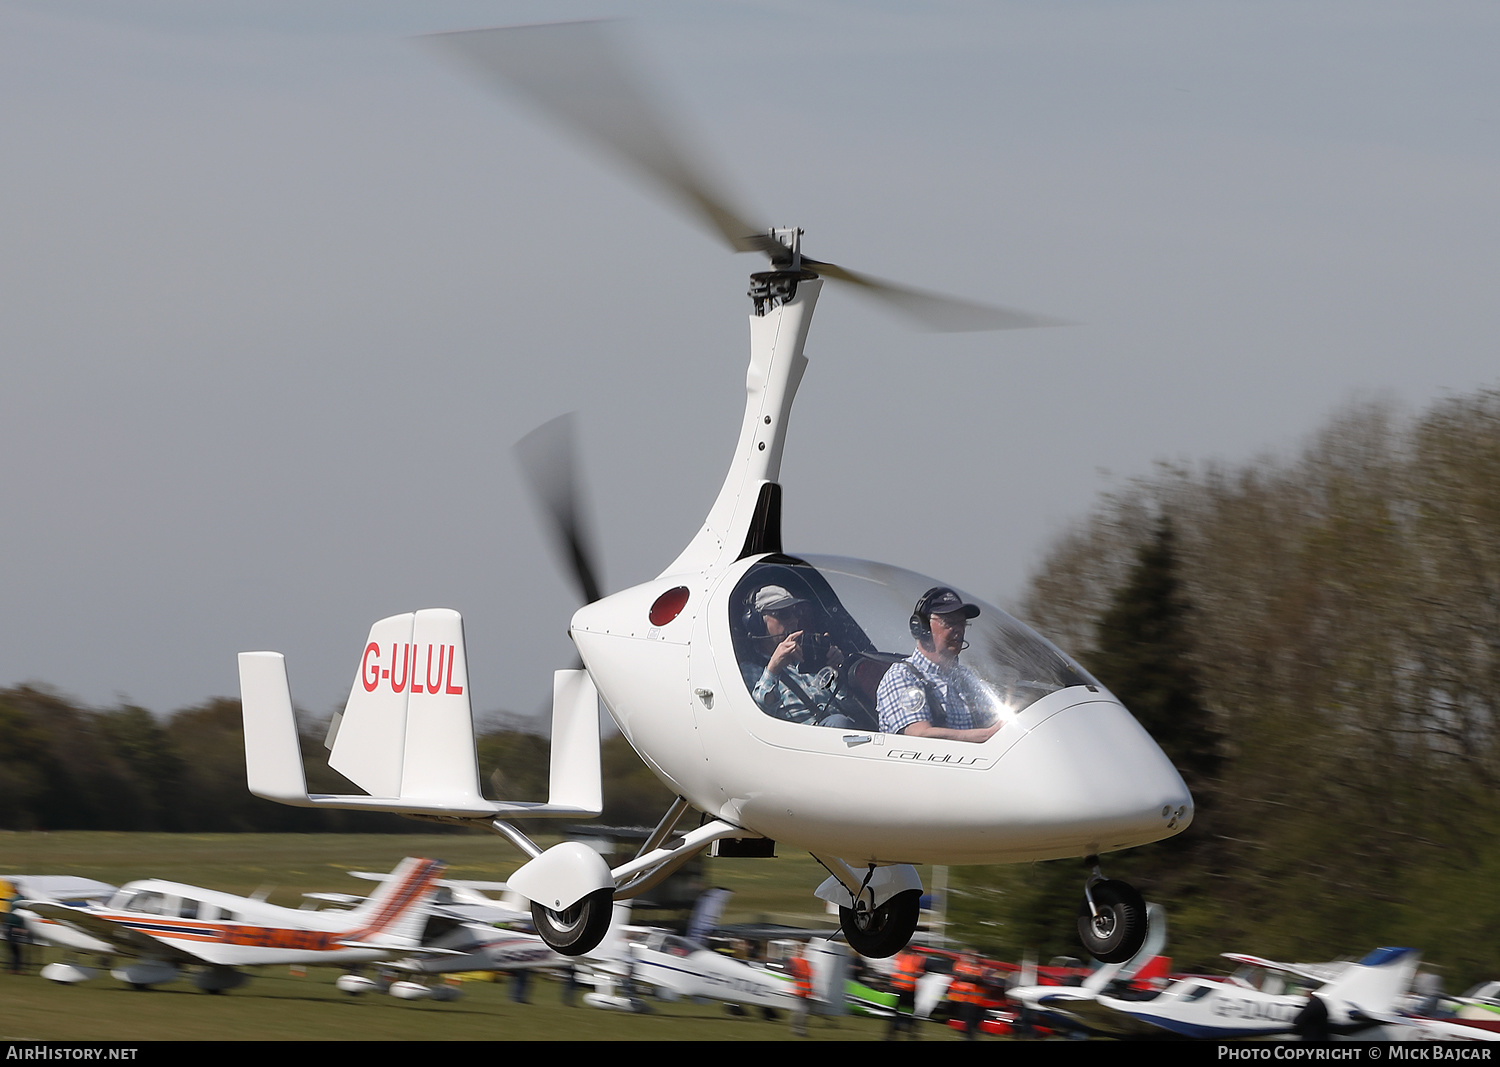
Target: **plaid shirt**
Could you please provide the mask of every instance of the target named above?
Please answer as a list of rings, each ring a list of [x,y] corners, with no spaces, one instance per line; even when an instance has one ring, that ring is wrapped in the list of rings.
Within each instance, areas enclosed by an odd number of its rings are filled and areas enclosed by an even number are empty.
[[[845,708],[846,697],[838,688],[836,671],[826,667],[815,674],[805,674],[790,665],[782,668],[778,676],[771,674],[768,668],[742,664],[742,672],[756,702],[766,715],[792,722],[817,724],[835,714],[858,714],[858,709]],[[814,703],[811,708],[803,698],[804,693]],[[801,693],[791,685],[789,681],[800,687]]]
[[[956,663],[946,670],[929,660],[919,649],[906,660],[892,666],[886,673],[877,689],[876,702],[880,731],[886,733],[900,733],[914,723],[932,721],[928,705],[928,693],[940,705],[945,720],[941,725],[954,729],[970,729],[981,725],[964,696],[964,691],[977,691],[978,679],[967,667]]]

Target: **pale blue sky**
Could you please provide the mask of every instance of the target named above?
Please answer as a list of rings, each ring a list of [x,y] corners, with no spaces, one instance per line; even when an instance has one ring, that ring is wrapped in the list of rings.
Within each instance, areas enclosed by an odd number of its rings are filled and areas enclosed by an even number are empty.
[[[1386,395],[1410,407],[1498,383],[1493,305],[1500,259],[1500,9],[1485,3],[419,3],[0,2],[0,270],[5,348],[0,399],[0,685],[39,679],[96,705],[126,698],[162,712],[236,690],[235,652],[259,647],[286,651],[297,702],[321,713],[344,698],[370,621],[438,604],[464,612],[476,703],[531,712],[545,702],[552,668],[569,664],[570,589],[556,574],[508,451],[515,439],[554,414],[577,409],[608,587],[656,574],[696,529],[721,479],[741,414],[750,257],[733,257],[593,156],[407,40],[425,31],[626,13],[641,62],[748,204],[772,222],[803,225],[808,254],[906,282],[1075,320],[1070,329],[964,336],[919,335],[843,291],[824,291],[784,468],[788,547],[863,556],[927,572],[1007,604],[1054,536],[1086,512],[1098,493],[1167,461],[1234,460],[1292,449],[1342,403]],[[967,521],[940,525],[908,497],[917,484]]]

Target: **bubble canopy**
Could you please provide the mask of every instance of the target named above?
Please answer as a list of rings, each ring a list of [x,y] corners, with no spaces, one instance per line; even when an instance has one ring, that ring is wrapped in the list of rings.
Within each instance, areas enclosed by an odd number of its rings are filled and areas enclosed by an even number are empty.
[[[1014,617],[956,587],[909,570],[858,559],[818,555],[796,557],[773,555],[756,562],[738,581],[730,599],[731,622],[744,677],[766,714],[819,725],[876,728],[875,691],[890,665],[911,655],[917,646],[912,627],[914,609],[926,593],[938,586],[951,589],[980,612],[967,621],[966,646],[958,661],[973,674],[965,698],[982,725],[1009,718],[1049,693],[1075,686],[1098,686],[1097,682],[1075,661]],[[802,657],[790,682],[782,671],[782,698],[790,692],[815,704],[823,701],[821,686],[838,695],[837,715],[786,715],[762,698],[770,676],[763,674],[779,636],[786,629],[757,611],[757,595],[774,586],[802,603],[793,623],[804,631]],[[759,599],[762,606],[777,599],[767,593]]]

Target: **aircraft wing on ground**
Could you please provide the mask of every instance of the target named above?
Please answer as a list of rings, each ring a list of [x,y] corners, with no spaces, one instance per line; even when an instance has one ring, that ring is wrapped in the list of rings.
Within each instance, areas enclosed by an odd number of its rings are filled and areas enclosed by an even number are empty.
[[[89,910],[43,901],[28,901],[23,904],[22,910],[30,911],[51,922],[61,923],[108,944],[121,954],[166,960],[181,963],[196,963],[205,962],[203,957],[134,928],[129,923],[107,918]],[[185,931],[191,935],[202,933],[197,928]]]
[[[1118,1009],[1108,1002],[1096,998],[1060,995],[1043,995],[1036,1001],[1041,1010],[1054,1012],[1071,1018],[1093,1033],[1121,1038],[1134,1037],[1163,1037],[1163,1028],[1155,1023]]]
[[[571,959],[554,952],[537,935],[472,925],[465,928],[469,936],[466,940],[456,933],[445,939],[449,946],[429,946],[389,965],[393,968],[415,973],[432,974],[472,971],[496,971],[503,972],[544,968],[565,968],[573,963]]]
[[[463,923],[487,924],[532,921],[529,905],[523,908],[486,896],[486,892],[506,893],[509,888],[506,882],[466,880],[440,879],[435,883],[437,893],[427,906],[430,912]],[[350,871],[350,876],[360,879],[385,883],[390,877],[387,873]],[[331,900],[334,895],[307,896]],[[350,900],[364,899],[350,895]]]
[[[0,894],[29,901],[47,901],[55,903],[76,904],[107,900],[117,891],[116,886],[98,880],[68,875],[2,875],[0,879]]]
[[[1251,955],[1232,953],[1221,953],[1222,957],[1241,964],[1286,974],[1320,984],[1330,982],[1345,972],[1351,964],[1351,961],[1333,961],[1325,963],[1299,963],[1291,964],[1274,961]]]

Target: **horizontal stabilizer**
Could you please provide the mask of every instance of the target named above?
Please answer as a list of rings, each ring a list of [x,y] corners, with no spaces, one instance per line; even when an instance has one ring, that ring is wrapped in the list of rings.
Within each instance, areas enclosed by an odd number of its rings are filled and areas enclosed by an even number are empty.
[[[253,794],[285,804],[473,818],[593,817],[602,811],[598,694],[586,671],[559,671],[554,682],[553,738],[549,801],[488,801],[480,792],[461,615],[449,609],[428,609],[380,620],[370,630],[347,705],[331,741],[329,764],[371,795],[308,795],[283,655],[273,652],[241,652],[239,659],[248,781]]]

